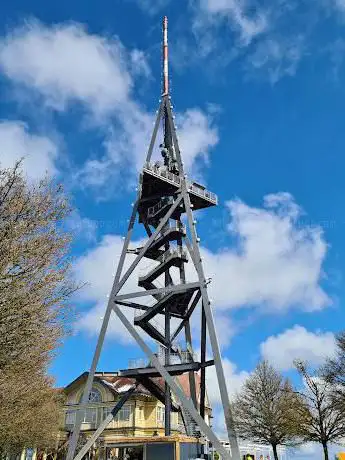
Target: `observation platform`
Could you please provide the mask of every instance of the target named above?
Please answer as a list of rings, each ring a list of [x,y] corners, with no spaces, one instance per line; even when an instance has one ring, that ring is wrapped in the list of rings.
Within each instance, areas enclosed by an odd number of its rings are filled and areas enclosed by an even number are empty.
[[[146,209],[155,205],[161,196],[173,196],[178,191],[181,186],[182,178],[179,176],[170,172],[163,166],[158,167],[149,163],[146,163],[142,171],[142,186],[141,199],[144,200]],[[217,195],[209,191],[203,186],[195,182],[187,181],[187,187],[190,197],[191,203],[193,206],[193,210],[196,210],[217,205],[218,201]]]
[[[153,367],[144,367],[142,368],[128,369],[119,371],[119,375],[123,377],[134,378],[138,378],[138,376],[142,376],[152,378],[161,377],[160,373]],[[201,367],[201,362],[190,362],[188,363],[172,364],[164,366],[167,371],[173,376],[181,375],[188,372],[193,372],[191,371],[197,372]]]

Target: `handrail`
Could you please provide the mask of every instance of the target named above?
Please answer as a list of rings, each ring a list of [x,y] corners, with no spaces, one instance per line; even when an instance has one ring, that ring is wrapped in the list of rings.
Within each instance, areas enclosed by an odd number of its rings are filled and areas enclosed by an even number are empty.
[[[162,166],[156,166],[146,162],[144,168],[157,177],[162,177],[168,180],[173,183],[180,185],[181,183],[181,177],[174,174],[168,171]],[[205,189],[202,189],[198,187],[191,182],[187,181],[187,188],[193,193],[209,200],[217,204],[218,199],[216,194]]]

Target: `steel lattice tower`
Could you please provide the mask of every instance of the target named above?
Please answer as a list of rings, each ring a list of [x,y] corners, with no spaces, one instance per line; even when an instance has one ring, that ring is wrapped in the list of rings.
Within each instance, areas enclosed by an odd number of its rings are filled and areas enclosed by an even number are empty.
[[[120,375],[133,378],[147,388],[165,404],[165,435],[169,436],[171,431],[170,420],[172,411],[177,407],[172,401],[171,392],[179,403],[187,435],[195,424],[204,436],[208,438],[224,459],[240,460],[240,457],[227,390],[214,320],[207,289],[209,281],[205,277],[199,246],[194,211],[217,205],[217,197],[199,184],[188,179],[185,173],[172,113],[171,99],[169,94],[167,18],[163,18],[163,91],[145,163],[140,174],[137,198],[134,204],[128,228],[92,363],[77,416],[74,430],[70,440],[67,460],[80,460],[132,394],[136,387],[131,388],[117,403],[112,412],[102,423],[81,451],[74,457],[80,430],[83,406],[87,404],[100,354],[102,348],[112,310],[148,358],[149,366],[121,371]],[[231,451],[226,451],[213,431],[205,422],[206,368],[213,365],[215,366]],[[134,292],[120,293],[143,258],[152,260],[154,265],[150,271],[138,279],[138,286],[143,289]],[[201,311],[200,342],[201,347],[200,360],[196,361],[194,355],[190,322],[193,313],[199,307]],[[143,226],[147,235],[146,243],[140,248],[129,248],[135,223]],[[163,125],[163,140],[159,146],[164,162],[152,164],[151,159],[160,125]],[[191,398],[187,398],[174,377],[188,372]],[[145,335],[159,344],[164,351],[163,360],[144,340]],[[191,263],[195,269],[197,281],[188,283],[186,273],[186,263]],[[139,313],[132,321],[123,313],[123,307],[135,309]],[[197,402],[194,374],[200,372],[200,398]],[[165,393],[156,385],[151,378],[162,376],[165,382]],[[127,254],[137,255],[128,269],[122,273]],[[150,295],[154,300],[153,305],[141,304],[136,300]],[[212,360],[206,360],[207,332],[213,356]],[[184,332],[185,352],[175,341]],[[172,331],[172,321],[179,325]],[[163,278],[164,287],[160,282]]]

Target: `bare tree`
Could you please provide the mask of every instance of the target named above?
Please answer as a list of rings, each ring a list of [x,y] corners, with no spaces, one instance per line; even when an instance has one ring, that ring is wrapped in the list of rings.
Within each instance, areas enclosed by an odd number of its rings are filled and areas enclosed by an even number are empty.
[[[299,433],[298,426],[303,415],[301,399],[293,390],[291,383],[278,372],[266,361],[262,361],[258,365],[253,373],[246,381],[241,392],[237,396],[234,407],[236,425],[239,436],[243,439],[261,443],[270,444],[273,450],[275,460],[278,460],[277,446],[282,445],[291,445],[296,442]]]
[[[313,376],[309,371],[306,363],[301,361],[295,361],[296,367],[303,379],[306,389],[300,393],[308,410],[307,415],[301,425],[301,434],[305,441],[317,442],[322,444],[324,455],[324,460],[329,460],[328,446],[330,442],[338,442],[345,437],[345,414],[343,407],[339,406],[333,396],[334,389],[332,383],[316,373]]]
[[[56,349],[68,330],[68,321],[73,310],[69,302],[70,297],[76,287],[71,275],[71,262],[68,256],[72,236],[64,230],[64,223],[70,212],[70,207],[61,187],[46,179],[34,184],[27,183],[19,163],[12,169],[0,169],[0,421],[0,446],[5,451],[19,451],[24,446],[38,446],[47,444],[53,440],[58,428],[60,414],[59,409],[59,396],[54,388],[52,379],[47,376],[47,369]]]
[[[322,377],[332,384],[333,390],[333,396],[336,403],[341,405],[345,412],[345,330],[336,336],[336,346],[337,344],[336,356],[327,360],[326,365],[322,369]]]

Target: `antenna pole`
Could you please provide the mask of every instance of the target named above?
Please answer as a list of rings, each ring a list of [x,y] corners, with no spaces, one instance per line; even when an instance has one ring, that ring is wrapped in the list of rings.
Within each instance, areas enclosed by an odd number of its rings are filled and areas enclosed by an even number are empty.
[[[164,16],[163,21],[163,96],[168,95],[169,91],[168,69],[168,20],[167,16]]]

